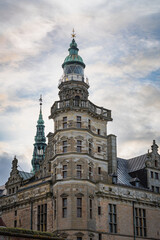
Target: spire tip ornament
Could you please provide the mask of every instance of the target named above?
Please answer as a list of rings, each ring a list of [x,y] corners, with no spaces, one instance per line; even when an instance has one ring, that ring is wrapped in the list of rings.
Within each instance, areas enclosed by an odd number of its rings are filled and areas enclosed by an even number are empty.
[[[76,37],[76,36],[74,28],[73,27],[72,34],[71,35],[73,39]]]

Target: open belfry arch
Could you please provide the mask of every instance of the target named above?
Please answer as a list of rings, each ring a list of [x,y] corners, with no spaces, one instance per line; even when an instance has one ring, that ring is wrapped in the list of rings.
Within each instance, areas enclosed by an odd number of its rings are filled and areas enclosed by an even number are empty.
[[[55,102],[51,108],[51,113],[49,117],[54,123],[54,132],[47,135],[48,141],[47,145],[44,130],[44,122],[42,114],[42,97],[40,97],[40,110],[35,139],[32,162],[32,173],[23,172],[18,170],[18,159],[15,157],[12,164],[12,170],[9,178],[6,184],[7,194],[0,197],[0,212],[4,222],[9,227],[17,227],[36,230],[52,232],[67,239],[78,240],[121,240],[125,239],[129,240],[134,239],[160,239],[160,156],[158,152],[158,146],[154,140],[150,151],[143,155],[127,160],[121,158],[117,158],[117,151],[116,136],[113,134],[108,135],[107,130],[108,123],[112,121],[111,110],[100,107],[96,105],[89,100],[89,83],[88,79],[85,75],[85,64],[82,58],[79,54],[79,50],[75,38],[75,32],[73,31],[72,36],[72,40],[68,49],[69,53],[62,65],[63,71],[63,75],[58,84],[59,92],[59,100]]]

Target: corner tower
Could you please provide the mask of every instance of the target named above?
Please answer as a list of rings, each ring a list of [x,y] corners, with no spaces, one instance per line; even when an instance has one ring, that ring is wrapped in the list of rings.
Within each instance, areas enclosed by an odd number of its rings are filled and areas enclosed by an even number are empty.
[[[40,102],[40,109],[39,118],[37,122],[37,130],[35,138],[34,148],[33,152],[32,165],[33,170],[32,170],[34,173],[38,171],[40,167],[40,165],[44,159],[45,158],[46,140],[45,133],[44,131],[45,127],[43,118],[42,113],[42,97],[41,95],[39,100]]]
[[[54,214],[53,231],[56,232],[65,233],[68,238],[75,239],[79,236],[87,235],[84,239],[88,239],[88,235],[96,231],[96,214],[93,210],[93,207],[97,202],[95,193],[98,188],[99,183],[106,183],[111,180],[108,173],[108,166],[107,123],[112,120],[111,115],[111,111],[102,107],[97,106],[88,100],[89,92],[88,94],[89,85],[88,80],[84,74],[85,65],[82,58],[78,54],[79,49],[75,40],[75,35],[73,32],[72,36],[73,38],[69,48],[69,54],[65,59],[62,65],[63,71],[63,76],[59,83],[59,94],[60,100],[55,102],[51,108],[51,114],[49,118],[53,119],[55,131],[48,135],[48,143],[46,156],[51,164],[51,173],[53,185],[54,207]]]

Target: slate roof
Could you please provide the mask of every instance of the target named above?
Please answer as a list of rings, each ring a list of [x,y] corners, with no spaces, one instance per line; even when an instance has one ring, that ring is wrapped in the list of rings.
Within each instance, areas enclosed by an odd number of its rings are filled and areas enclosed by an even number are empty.
[[[145,162],[147,159],[147,154],[145,154],[134,158],[132,158],[126,161],[128,161],[128,171],[131,172],[139,170],[144,168],[145,166]]]
[[[20,178],[21,176],[23,179],[24,180],[31,179],[29,178],[33,177],[34,174],[32,173],[25,172],[23,171],[19,171]]]
[[[134,186],[131,183],[132,180],[133,182],[133,179],[129,173],[134,172],[138,170],[146,168],[145,167],[145,162],[147,159],[147,154],[145,154],[131,159],[125,160],[127,159],[117,158],[117,183],[130,186]]]

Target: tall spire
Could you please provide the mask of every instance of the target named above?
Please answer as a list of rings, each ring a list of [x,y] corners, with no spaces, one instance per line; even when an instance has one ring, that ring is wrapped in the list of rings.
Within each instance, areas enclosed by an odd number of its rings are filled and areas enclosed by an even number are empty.
[[[37,129],[35,139],[33,154],[32,162],[33,172],[34,172],[38,171],[40,167],[40,163],[44,160],[45,155],[46,143],[45,144],[46,140],[44,129],[45,129],[45,127],[42,112],[42,95],[40,95],[40,100],[39,98],[40,106],[40,110],[39,117],[37,123]]]

